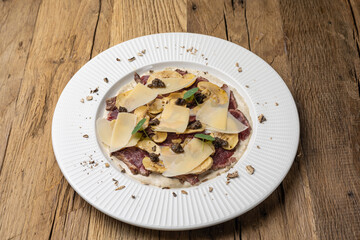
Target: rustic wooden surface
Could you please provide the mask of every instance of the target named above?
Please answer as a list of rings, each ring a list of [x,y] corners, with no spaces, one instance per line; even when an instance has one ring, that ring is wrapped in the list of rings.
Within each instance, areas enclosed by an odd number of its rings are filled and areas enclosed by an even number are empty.
[[[360,28],[360,0],[305,0],[301,1],[283,0],[201,0],[156,1],[108,0],[1,0],[0,5],[0,220],[0,239],[200,239],[360,239]],[[274,193],[255,209],[235,219],[219,225],[199,230],[179,232],[152,231],[136,227],[114,220],[93,208],[77,195],[64,178],[56,163],[51,144],[51,120],[56,103],[61,92],[74,73],[90,59],[109,47],[135,37],[160,32],[192,32],[206,34],[229,40],[251,50],[273,66],[284,79],[291,91],[297,104],[301,123],[301,141],[296,159],[287,177]]]

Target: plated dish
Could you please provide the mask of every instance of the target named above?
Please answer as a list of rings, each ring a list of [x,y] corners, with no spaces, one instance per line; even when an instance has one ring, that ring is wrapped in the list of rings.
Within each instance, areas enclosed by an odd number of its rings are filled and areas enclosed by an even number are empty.
[[[254,54],[239,46],[224,40],[204,35],[185,33],[164,33],[136,38],[115,46],[103,52],[84,65],[71,79],[61,94],[54,113],[52,125],[52,143],[57,162],[64,176],[72,187],[80,196],[97,209],[118,220],[141,227],[164,230],[185,230],[205,227],[223,222],[240,215],[254,207],[272,193],[285,177],[293,162],[297,149],[299,138],[299,124],[296,106],[290,92],[281,78],[268,64]],[[213,159],[212,167],[197,177],[199,181],[192,185],[189,181],[180,182],[176,176],[165,176],[161,173],[145,169],[145,165],[140,161],[144,168],[136,170],[138,174],[133,174],[121,157],[110,156],[112,152],[127,150],[118,145],[121,149],[108,150],[114,145],[104,143],[101,139],[97,120],[106,119],[110,111],[106,110],[106,101],[131,89],[135,89],[134,72],[138,74],[140,78],[150,74],[169,70],[175,71],[177,68],[192,74],[197,78],[202,77],[221,88],[225,84],[232,90],[240,111],[244,114],[249,124],[250,135],[238,144],[232,156],[236,158],[235,162],[218,170],[212,169],[216,160],[215,154],[209,156]],[[159,114],[147,112],[149,122],[158,117],[159,125],[150,126],[156,128],[160,126],[161,120],[166,118],[165,105],[160,104],[163,109]],[[151,106],[154,99],[125,112],[134,115],[136,109],[142,106]],[[168,128],[188,126],[176,118],[173,125],[168,123]],[[210,140],[194,137],[200,144],[207,144],[212,150]],[[147,138],[141,127],[130,138],[138,133],[143,135],[136,144]],[[136,124],[133,116],[134,129],[128,127],[123,130],[134,132],[139,121],[136,115]],[[207,120],[215,120],[215,117],[202,119],[200,113],[200,123],[205,125]],[[170,148],[169,154],[177,161],[178,153],[172,153]],[[190,90],[186,83],[179,93]],[[166,135],[176,135],[177,133],[166,130]],[[209,129],[195,134],[210,134]],[[225,90],[231,104],[229,91]],[[190,110],[189,117],[198,104]],[[185,150],[188,144],[180,146]],[[108,136],[112,134],[111,126]],[[204,105],[210,99],[204,100]],[[138,86],[148,88],[146,85]],[[179,144],[184,144],[185,139]]]
[[[116,96],[106,99],[105,115],[97,119],[97,134],[108,153],[129,175],[143,183],[165,188],[184,187],[194,186],[213,178],[228,170],[239,160],[246,149],[251,135],[252,125],[248,107],[243,99],[237,91],[207,72],[169,67],[163,70],[154,72],[152,69],[140,77],[135,71],[134,80],[122,87]]]

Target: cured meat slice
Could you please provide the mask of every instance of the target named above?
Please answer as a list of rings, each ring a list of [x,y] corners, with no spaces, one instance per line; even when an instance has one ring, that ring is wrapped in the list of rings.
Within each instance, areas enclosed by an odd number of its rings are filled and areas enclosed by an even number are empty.
[[[114,156],[125,163],[134,175],[139,173],[142,175],[147,176],[152,172],[150,171],[145,169],[144,165],[143,165],[142,161],[144,157],[148,157],[149,155],[147,152],[136,147],[129,147],[131,148],[127,148],[111,153],[112,156]]]
[[[234,154],[234,150],[226,150],[222,148],[218,148],[215,150],[215,154],[212,156],[213,160],[212,170],[217,170],[223,168],[224,168],[230,165],[234,162],[236,162],[236,158],[231,156]]]

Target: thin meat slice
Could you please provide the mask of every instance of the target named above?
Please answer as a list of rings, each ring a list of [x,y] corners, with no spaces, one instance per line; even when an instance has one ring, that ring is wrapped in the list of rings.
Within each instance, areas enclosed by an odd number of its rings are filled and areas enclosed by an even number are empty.
[[[113,111],[117,109],[116,104],[116,97],[111,97],[113,98],[106,99],[106,110],[109,111]]]
[[[182,76],[188,73],[186,70],[176,69],[175,71],[182,75]]]
[[[232,92],[230,89],[230,94],[229,105],[228,109],[230,110],[231,109],[237,109],[238,105],[234,96],[233,90]]]
[[[196,116],[189,116],[189,123],[195,122],[196,120]]]
[[[124,162],[128,167],[134,175],[141,173],[140,174],[142,175],[147,176],[152,172],[150,171],[145,169],[144,165],[143,165],[142,161],[144,157],[148,157],[149,155],[147,152],[136,147],[129,147],[131,148],[127,148],[111,153],[112,156],[114,156]]]
[[[119,113],[118,109],[116,109],[114,110],[109,112],[107,116],[107,120],[110,121],[117,119],[118,113]]]
[[[250,134],[251,130],[251,127],[247,119],[243,113],[238,109],[230,109],[229,112],[237,119],[242,123],[248,127],[247,129],[239,133],[239,139],[243,141],[247,139]]]
[[[224,168],[230,165],[237,160],[236,159],[236,158],[231,156],[234,154],[235,149],[231,150],[226,150],[222,148],[218,148],[215,150],[215,154],[212,156],[213,160],[212,170],[217,170],[223,168]]]
[[[141,84],[146,85],[147,81],[150,76],[151,75],[143,75],[142,77],[141,75],[140,83],[143,83]]]
[[[194,185],[199,182],[199,180],[198,175],[192,174],[188,174],[184,175],[176,176],[175,178],[179,179],[181,183],[184,183],[186,181],[190,183],[192,185]]]

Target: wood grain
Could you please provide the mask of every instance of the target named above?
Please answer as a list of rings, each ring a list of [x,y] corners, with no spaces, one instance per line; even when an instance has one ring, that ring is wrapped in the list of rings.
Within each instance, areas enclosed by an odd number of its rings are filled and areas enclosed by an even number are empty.
[[[0,62],[2,66],[0,70],[0,233],[1,239],[244,239],[358,239],[360,235],[360,134],[360,50],[359,46],[360,2],[353,0],[336,1],[244,0],[181,0],[177,1],[145,0],[82,0],[74,1],[38,0],[24,1],[12,0],[0,2]],[[92,207],[76,194],[61,174],[52,151],[51,140],[51,119],[59,95],[73,74],[90,59],[111,46],[139,36],[163,32],[192,32],[206,34],[229,40],[254,52],[270,64],[283,78],[293,95],[297,104],[301,123],[301,139],[297,157],[287,177],[274,193],[260,205],[242,216],[219,225],[199,230],[176,232],[154,231],[131,226],[106,216]]]

